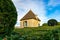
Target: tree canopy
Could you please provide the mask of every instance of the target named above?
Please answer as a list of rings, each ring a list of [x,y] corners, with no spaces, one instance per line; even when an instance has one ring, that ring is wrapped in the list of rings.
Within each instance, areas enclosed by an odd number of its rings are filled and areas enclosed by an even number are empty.
[[[54,26],[58,24],[57,20],[53,19],[49,19],[51,20],[48,20],[48,26]]]

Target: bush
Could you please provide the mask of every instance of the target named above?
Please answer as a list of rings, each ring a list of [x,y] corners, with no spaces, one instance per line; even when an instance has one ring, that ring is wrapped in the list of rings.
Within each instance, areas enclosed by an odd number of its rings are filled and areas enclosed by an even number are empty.
[[[15,7],[11,0],[0,0],[0,34],[5,34],[10,36],[10,35],[14,28],[15,23],[16,25],[17,17],[17,12]]]
[[[48,29],[44,30],[44,28],[42,28],[42,30],[41,30],[41,27],[38,27],[38,28],[30,28],[30,29],[29,28],[24,28],[24,29],[15,29],[15,31],[20,33],[22,35],[20,36],[20,40],[59,40],[60,38],[59,37],[60,37],[60,28],[55,28],[55,27],[48,27],[48,28],[51,28],[51,30],[50,29],[47,30]],[[53,31],[52,28],[54,28]],[[38,29],[39,28],[39,29]]]
[[[60,25],[60,22],[58,22],[58,25]]]
[[[48,24],[46,23],[44,23],[43,26],[48,26]]]
[[[49,19],[51,20],[48,20],[48,26],[54,26],[58,24],[57,20],[53,19]]]
[[[55,40],[59,40],[59,36],[58,32],[59,34],[58,30],[53,30],[52,32],[54,39]]]

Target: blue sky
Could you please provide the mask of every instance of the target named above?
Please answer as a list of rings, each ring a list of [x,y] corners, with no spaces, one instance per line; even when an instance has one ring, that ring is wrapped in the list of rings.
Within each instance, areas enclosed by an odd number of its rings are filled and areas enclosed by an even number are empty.
[[[18,17],[17,21],[16,26],[20,26],[20,19],[31,9],[37,16],[38,14],[38,16],[41,21],[40,24],[41,22],[41,26],[44,22],[45,23],[50,19],[55,19],[60,22],[60,17],[59,19],[60,15],[60,0],[12,0],[17,10],[18,16]]]

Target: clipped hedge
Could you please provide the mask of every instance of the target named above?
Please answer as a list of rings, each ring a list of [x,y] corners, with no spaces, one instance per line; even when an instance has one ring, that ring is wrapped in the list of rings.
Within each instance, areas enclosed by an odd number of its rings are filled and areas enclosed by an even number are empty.
[[[3,38],[5,35],[10,36],[12,31],[14,30],[14,25],[16,24],[17,18],[17,12],[15,7],[12,1],[13,0],[0,0],[0,38],[2,34]]]

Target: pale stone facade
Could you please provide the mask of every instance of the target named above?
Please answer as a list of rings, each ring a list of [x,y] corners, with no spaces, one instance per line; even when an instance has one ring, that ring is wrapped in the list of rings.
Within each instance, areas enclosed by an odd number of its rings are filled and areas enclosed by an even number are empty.
[[[36,27],[40,26],[40,20],[38,18],[38,16],[37,18],[35,14],[32,14],[34,13],[30,10],[20,21],[20,28],[29,27]],[[29,15],[29,16],[28,17],[28,15]],[[30,18],[30,16],[31,16],[31,17]]]

